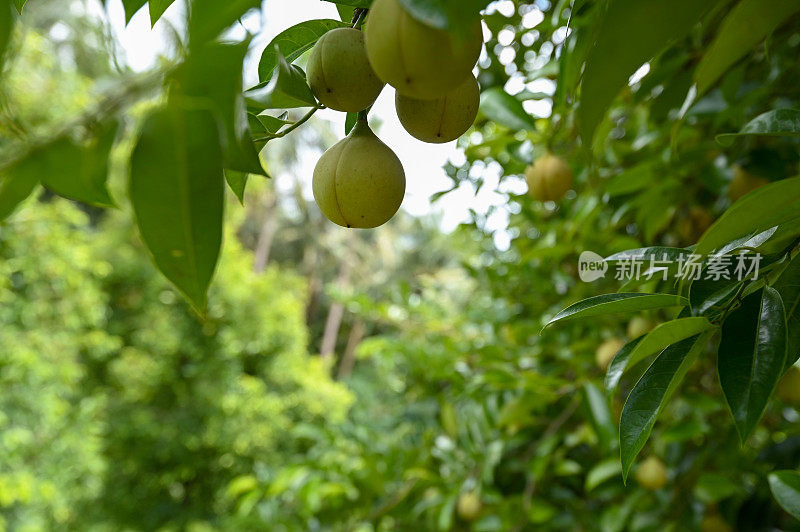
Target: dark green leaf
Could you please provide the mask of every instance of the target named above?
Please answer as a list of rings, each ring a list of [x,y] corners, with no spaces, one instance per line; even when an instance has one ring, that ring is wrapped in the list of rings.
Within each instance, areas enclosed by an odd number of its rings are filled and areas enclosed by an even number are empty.
[[[199,311],[205,308],[207,291],[219,254],[222,238],[224,185],[222,168],[223,158],[216,121],[210,112],[199,110],[186,110],[174,105],[155,112],[148,117],[131,158],[130,196],[142,238],[162,273],[185,294]]]
[[[787,333],[784,307],[779,293],[770,286],[745,297],[740,308],[733,312],[723,323],[718,358],[718,368],[721,386],[742,441],[746,441],[761,417],[773,390],[784,369],[787,349]]]
[[[217,0],[195,0],[192,2],[191,17],[189,26],[190,42],[194,45],[199,45],[215,38],[225,29],[233,24],[249,10],[259,8],[262,0],[227,0],[221,2]]]
[[[731,206],[709,229],[698,242],[695,252],[700,255],[706,255],[715,250],[720,249],[730,242],[740,238],[758,234],[775,226],[800,218],[800,178],[791,178],[765,185],[748,194]]]
[[[257,120],[266,133],[275,134],[284,126],[293,123],[285,118],[289,115],[285,112],[278,117],[263,113],[255,116]]]
[[[122,0],[123,6],[124,6],[125,16],[126,23],[130,22],[131,18],[147,3],[147,0]]]
[[[771,0],[767,6],[760,0],[742,0],[730,10],[696,69],[695,74],[698,95],[702,95],[707,89],[713,85],[726,70],[744,56],[750,49],[763,40],[787,18],[800,9],[800,3],[796,0]]]
[[[39,181],[42,169],[47,166],[47,156],[46,152],[47,146],[31,151],[22,159],[13,163],[9,166],[0,169],[0,221],[4,220],[15,210],[17,206],[31,194]]]
[[[106,186],[108,171],[108,157],[116,137],[117,123],[108,126],[94,138],[85,143],[79,143],[66,135],[50,145],[45,156],[47,161],[52,161],[47,168],[42,168],[40,178],[44,186],[62,196],[79,201],[100,206],[112,206],[113,202],[110,197]]]
[[[585,146],[590,146],[596,128],[611,103],[633,73],[643,64],[662,50],[670,43],[686,35],[702,16],[707,11],[716,4],[718,0],[612,0],[600,24],[596,40],[588,55],[584,72],[581,93],[581,103],[578,111],[581,135]]]
[[[176,75],[181,84],[182,91],[186,96],[210,99],[221,122],[224,144],[225,168],[257,174],[264,174],[257,152],[250,133],[242,88],[242,64],[248,47],[247,43],[232,44],[209,43],[194,48],[189,58]]]
[[[278,53],[278,67],[277,74],[273,76],[267,84],[248,91],[247,95],[251,106],[257,105],[264,109],[284,109],[313,106],[317,103],[306,81],[304,72],[298,66],[289,64],[282,55]]]
[[[657,161],[647,161],[625,171],[611,178],[607,183],[605,189],[610,196],[617,196],[632,193],[647,187],[653,183],[655,169],[659,166]]]
[[[749,122],[737,133],[732,133],[717,135],[716,140],[724,145],[731,145],[735,137],[752,135],[769,136],[782,136],[795,137],[800,136],[800,111],[792,109],[778,109],[761,114]]]
[[[631,342],[618,352],[610,364],[606,377],[606,393],[613,393],[624,372],[646,358],[661,351],[667,347],[685,339],[715,328],[713,324],[703,317],[682,317],[659,325],[645,335]]]
[[[27,0],[13,0],[13,2],[19,14],[22,14],[22,12]]]
[[[591,382],[586,382],[582,390],[585,404],[590,419],[601,446],[605,449],[611,449],[616,437],[616,427],[605,395]]]
[[[266,46],[260,60],[258,69],[260,82],[268,82],[271,78],[275,69],[279,63],[279,54],[283,55],[287,62],[291,63],[314,45],[321,36],[332,29],[349,26],[342,22],[331,19],[306,20],[289,28],[279,34]]]
[[[679,296],[668,294],[622,293],[606,294],[585,299],[567,307],[554,316],[546,325],[564,320],[617,313],[632,312],[660,308],[688,305],[688,300]]]
[[[784,372],[800,358],[800,258],[795,258],[784,271],[773,286],[779,293],[784,304],[788,334],[787,357],[784,367]]]
[[[170,5],[174,3],[175,0],[149,0],[149,11],[151,23],[153,27],[161,17],[166,10]]]
[[[337,4],[336,7],[340,17],[341,21],[349,25],[352,22],[355,9],[356,7],[339,4]]]
[[[627,398],[620,419],[620,444],[623,478],[626,478],[631,465],[649,437],[656,420],[673,393],[704,347],[709,337],[707,333],[690,337],[666,347],[656,358],[637,383]]]
[[[441,29],[460,29],[467,28],[479,15],[480,11],[486,7],[490,0],[462,0],[455,2],[444,0],[399,0],[400,3],[411,16],[426,25]]]
[[[506,92],[502,87],[493,87],[483,92],[481,96],[480,109],[486,117],[501,125],[505,126],[513,130],[535,130],[535,122],[531,116],[525,111],[520,101]]]
[[[240,204],[244,205],[244,195],[249,173],[226,169],[224,172],[226,180],[230,188],[236,196],[240,203]]]
[[[768,477],[771,491],[780,506],[796,519],[800,520],[800,474],[796,471],[787,470],[770,473]]]
[[[16,19],[16,15],[10,0],[0,0],[0,71],[2,71],[6,49],[10,41]]]

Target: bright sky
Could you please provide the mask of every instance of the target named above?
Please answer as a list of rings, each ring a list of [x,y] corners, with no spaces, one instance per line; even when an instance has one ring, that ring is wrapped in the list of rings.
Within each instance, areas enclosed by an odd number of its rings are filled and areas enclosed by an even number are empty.
[[[402,127],[394,111],[394,90],[387,85],[370,113],[382,123],[377,135],[395,151],[402,162],[406,173],[407,187],[402,208],[413,215],[433,214],[439,217],[442,230],[449,231],[467,218],[469,208],[483,214],[493,205],[504,205],[507,201],[505,196],[496,192],[501,171],[499,165],[490,165],[483,172],[484,185],[476,196],[471,184],[465,183],[432,205],[429,199],[432,194],[450,188],[451,182],[441,167],[450,159],[458,163],[464,160],[463,152],[457,148],[455,141],[445,144],[426,144],[411,137]],[[108,17],[122,47],[128,64],[135,70],[145,70],[155,65],[158,57],[166,53],[167,42],[164,23],[160,22],[151,30],[146,9],[140,10],[126,27],[121,0],[110,0],[107,4]],[[252,59],[245,67],[245,77],[252,85],[257,82],[257,65],[261,52],[272,38],[285,29],[304,20],[319,18],[339,18],[334,4],[321,0],[265,0],[262,8],[264,15],[262,31],[254,41]],[[320,155],[318,151],[305,150],[299,154],[299,172],[307,197],[311,198],[311,179],[314,166]],[[495,241],[498,248],[505,249],[508,245],[508,237],[504,231],[509,217],[504,209],[499,209],[489,218],[489,229],[496,230]],[[330,110],[324,110],[317,113],[320,118],[330,121],[333,131],[344,133],[345,114]],[[175,2],[163,16],[179,27],[183,25],[184,2]],[[501,188],[519,193],[527,189],[521,179],[507,179]],[[294,176],[278,175],[276,184],[279,189],[291,189]],[[258,16],[243,20],[249,31],[258,31]],[[513,11],[513,2],[500,1],[495,8],[501,11],[510,4]],[[240,38],[244,36],[244,29],[236,26],[231,33]],[[535,114],[546,116],[550,109],[528,109]],[[526,86],[518,80],[514,89],[507,87],[510,92],[517,92]],[[95,0],[97,9],[102,12],[100,0]],[[542,87],[527,87],[534,91]]]

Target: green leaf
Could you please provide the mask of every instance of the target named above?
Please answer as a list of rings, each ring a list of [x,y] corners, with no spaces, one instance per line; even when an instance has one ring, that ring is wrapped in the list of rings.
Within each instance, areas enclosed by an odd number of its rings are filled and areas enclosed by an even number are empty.
[[[227,182],[230,188],[236,196],[240,203],[240,204],[244,205],[244,195],[249,173],[237,171],[235,170],[225,169],[224,174]]]
[[[779,293],[784,304],[788,334],[787,357],[784,367],[784,372],[800,358],[800,258],[795,258],[784,271],[773,286]]]
[[[273,76],[268,83],[249,90],[247,94],[250,105],[257,105],[264,109],[283,109],[314,106],[318,104],[306,81],[304,72],[298,66],[289,64],[280,52],[278,52],[278,67],[277,74]]]
[[[761,136],[780,136],[795,137],[800,136],[800,111],[792,109],[777,109],[761,114],[749,122],[737,133],[729,133],[717,135],[716,140],[721,144],[726,146],[731,144],[736,137],[756,135]]]
[[[695,361],[707,342],[709,333],[690,337],[668,346],[659,354],[634,387],[627,399],[620,418],[620,444],[623,479],[625,479],[634,460],[648,439],[657,418],[688,370]]]
[[[535,130],[535,121],[524,109],[520,101],[506,92],[502,87],[493,87],[481,93],[480,109],[486,117],[501,125],[505,126],[513,130]]]
[[[615,440],[616,432],[616,427],[605,395],[592,383],[587,381],[582,388],[584,401],[588,415],[601,446],[605,449],[611,449]]]
[[[325,1],[337,4],[340,4],[354,7],[369,8],[373,0],[323,0]]]
[[[175,0],[149,0],[149,13],[151,22],[151,26],[154,26],[161,17],[166,10],[168,8],[173,4]]]
[[[585,485],[585,489],[588,493],[608,480],[621,476],[621,471],[622,473],[620,462],[617,458],[609,458],[594,466],[586,475]]]
[[[34,150],[25,159],[10,166],[0,169],[0,221],[4,220],[15,210],[17,206],[31,194],[39,181],[42,162],[46,160],[46,153],[42,150]]]
[[[221,124],[224,142],[224,164],[226,168],[263,175],[264,171],[250,133],[242,87],[242,65],[248,46],[247,42],[235,44],[209,43],[194,48],[186,62],[176,74],[183,92],[186,96],[209,99],[213,105]]]
[[[741,307],[728,316],[723,324],[718,356],[718,368],[721,387],[734,419],[737,430],[743,443],[749,436],[761,417],[773,390],[784,369],[787,350],[787,333],[784,307],[780,295],[774,288],[768,286],[743,299]]]
[[[623,293],[615,293],[596,296],[580,301],[567,307],[558,313],[548,322],[546,326],[556,322],[585,317],[617,313],[634,312],[652,309],[688,305],[688,300],[680,296],[669,294]]]
[[[698,96],[702,94],[715,83],[726,70],[744,56],[749,50],[762,41],[787,18],[800,9],[800,3],[796,0],[772,0],[766,5],[760,0],[743,0],[731,9],[720,26],[713,41],[702,58],[695,72]]]
[[[358,117],[358,113],[348,112],[346,116],[345,125],[345,135],[349,134],[352,129],[355,125],[357,121]]]
[[[660,324],[647,334],[631,342],[618,352],[610,364],[606,377],[606,393],[613,393],[624,372],[649,356],[658,353],[667,347],[685,339],[716,328],[715,326],[704,317],[683,317]],[[635,344],[635,345],[628,349],[628,345]]]
[[[781,507],[796,519],[800,520],[800,474],[796,471],[786,470],[770,473],[768,477],[770,488],[774,497]]]
[[[117,123],[105,127],[95,138],[81,144],[68,136],[64,136],[51,144],[43,156],[50,162],[49,168],[42,168],[40,178],[44,186],[63,197],[99,206],[114,206],[106,186],[108,171],[108,157],[115,140],[117,131]]]
[[[153,113],[145,121],[140,138],[131,157],[129,193],[143,241],[152,254],[156,264],[165,276],[186,296],[196,309],[203,310],[206,304],[206,293],[218,259],[222,237],[224,187],[222,165],[223,158],[216,121],[210,112],[202,110],[186,110],[174,104]]]
[[[605,187],[605,191],[612,197],[622,195],[629,194],[650,186],[653,182],[654,178],[654,173],[658,165],[658,161],[645,161],[609,179]]]
[[[259,8],[262,0],[227,0],[223,2],[216,0],[193,0],[189,28],[190,42],[194,45],[198,45],[215,38],[225,29],[233,24],[249,10]]]
[[[122,0],[123,5],[124,7],[126,24],[129,23],[132,18],[147,2],[147,0]]]
[[[2,71],[4,60],[5,52],[10,41],[13,32],[13,28],[16,21],[16,14],[15,14],[10,0],[0,0],[0,71]]]
[[[775,226],[800,218],[800,176],[768,184],[751,192],[732,205],[702,236],[695,249],[695,253],[704,256],[738,238],[755,235]]]
[[[335,5],[341,21],[349,25],[353,19],[355,8],[356,7],[339,4]]]
[[[321,36],[332,29],[350,26],[349,24],[331,19],[318,19],[301,22],[285,30],[272,39],[263,52],[258,66],[259,78],[263,83],[270,80],[276,67],[279,63],[279,55],[283,56],[287,62],[291,63],[314,45]]]
[[[16,8],[19,14],[22,14],[22,12],[27,0],[13,0],[14,5]]]
[[[707,11],[716,4],[718,0],[611,0],[605,15],[600,23],[596,41],[588,54],[582,82],[580,106],[578,110],[580,130],[584,146],[590,146],[596,128],[611,103],[630,77],[639,67],[665,48],[668,44],[685,36]]]
[[[741,485],[727,477],[716,473],[704,473],[698,480],[694,489],[694,496],[700,501],[708,505],[717,503],[742,491]]]
[[[399,0],[399,2],[410,15],[424,24],[440,29],[452,29],[465,28],[479,16],[480,11],[488,5],[491,0],[460,0],[456,2],[445,0]]]

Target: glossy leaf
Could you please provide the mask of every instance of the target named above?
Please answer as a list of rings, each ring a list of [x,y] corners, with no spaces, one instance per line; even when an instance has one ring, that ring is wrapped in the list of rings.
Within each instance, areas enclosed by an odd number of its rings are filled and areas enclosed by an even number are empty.
[[[176,0],[149,0],[149,13],[152,27],[161,17],[168,7],[169,8]]]
[[[243,206],[244,204],[244,195],[249,173],[226,169],[224,173],[226,181],[232,191]]]
[[[618,352],[610,364],[606,377],[606,392],[610,394],[614,392],[624,372],[646,358],[663,350],[667,347],[685,339],[716,328],[713,324],[703,317],[682,317],[659,325],[645,335],[631,342]]]
[[[535,130],[535,122],[531,116],[525,111],[520,101],[506,92],[502,87],[493,87],[481,93],[480,109],[486,117],[496,122],[513,130]]]
[[[400,3],[412,17],[427,25],[441,29],[457,29],[467,27],[491,1],[489,0],[462,0],[455,2],[444,0],[399,0]]]
[[[279,55],[283,55],[286,61],[291,63],[314,45],[321,36],[332,29],[350,26],[349,24],[331,19],[316,19],[299,23],[285,30],[272,39],[263,52],[258,66],[259,78],[262,82],[268,82],[271,78],[275,69],[279,64]]]
[[[99,206],[112,206],[113,202],[109,195],[106,184],[108,173],[108,157],[116,136],[116,124],[112,124],[94,138],[85,143],[80,143],[68,136],[62,137],[50,145],[43,157],[43,162],[48,161],[47,168],[42,168],[40,176],[43,185],[54,192],[67,198]]]
[[[682,297],[670,294],[622,293],[606,294],[585,299],[567,307],[558,313],[546,324],[549,325],[559,321],[600,315],[604,315],[616,313],[633,312],[652,309],[688,305],[688,300]]]
[[[795,258],[784,271],[773,286],[779,293],[783,302],[786,317],[788,339],[787,350],[787,356],[784,367],[784,372],[800,358],[800,258]]]
[[[186,110],[173,105],[168,108],[156,111],[148,117],[143,126],[141,136],[132,154],[129,192],[142,239],[152,254],[157,267],[190,301],[197,310],[205,309],[207,290],[215,268],[221,245],[224,186],[222,166],[223,156],[219,144],[219,135],[216,121],[210,112],[201,110]]]
[[[780,506],[796,519],[800,520],[800,474],[796,471],[787,470],[783,471],[777,471],[769,474],[768,480],[773,495]]]
[[[233,24],[249,10],[259,8],[262,0],[229,0],[222,2],[215,0],[194,0],[192,3],[191,16],[189,25],[190,41],[193,45],[199,45],[215,38],[224,30]]]
[[[717,32],[713,41],[708,48],[695,71],[695,78],[697,86],[697,94],[701,95],[717,81],[727,69],[744,56],[747,52],[764,39],[785,20],[800,9],[800,3],[796,0],[771,0],[766,6],[762,0],[742,0],[729,11]]]
[[[706,255],[736,239],[758,234],[775,226],[800,218],[800,178],[786,179],[763,186],[746,195],[730,207],[704,234],[694,249],[697,254]]]
[[[289,64],[283,56],[279,53],[277,74],[273,76],[268,83],[247,91],[247,96],[252,105],[257,105],[264,109],[285,109],[312,106],[316,105],[316,101],[306,81],[304,72],[298,66]]]
[[[670,43],[686,35],[704,14],[716,4],[718,0],[612,0],[600,24],[596,40],[587,57],[581,91],[581,102],[578,112],[580,131],[585,146],[591,145],[595,130],[609,106],[632,74],[642,65],[662,50]]]
[[[723,323],[718,355],[718,368],[721,386],[742,441],[746,441],[761,417],[773,390],[784,369],[787,349],[787,333],[784,307],[779,293],[771,287],[767,287],[744,298],[740,308],[733,312]]]
[[[209,43],[195,48],[187,61],[175,76],[180,81],[182,93],[189,97],[207,99],[212,103],[221,123],[224,141],[224,163],[226,168],[258,174],[264,174],[258,154],[250,133],[242,87],[242,65],[248,46],[247,42],[236,44]]]
[[[716,140],[724,145],[730,145],[736,137],[745,136],[775,136],[796,137],[800,136],[800,111],[792,109],[776,109],[778,110],[769,111],[758,116],[749,122],[737,133],[730,133],[717,135]]]
[[[638,381],[629,395],[623,408],[620,420],[620,444],[623,478],[626,478],[632,463],[648,439],[657,418],[688,370],[695,361],[707,342],[709,335],[707,333],[687,338],[667,347],[660,353]]]

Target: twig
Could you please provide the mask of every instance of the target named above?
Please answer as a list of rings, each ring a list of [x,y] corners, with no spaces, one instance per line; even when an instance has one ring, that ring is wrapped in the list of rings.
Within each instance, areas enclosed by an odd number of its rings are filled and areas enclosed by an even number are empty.
[[[320,103],[313,107],[302,117],[297,121],[283,130],[274,134],[271,134],[265,137],[254,138],[255,141],[267,141],[283,137],[309,120],[317,110],[324,109],[324,105]]]

